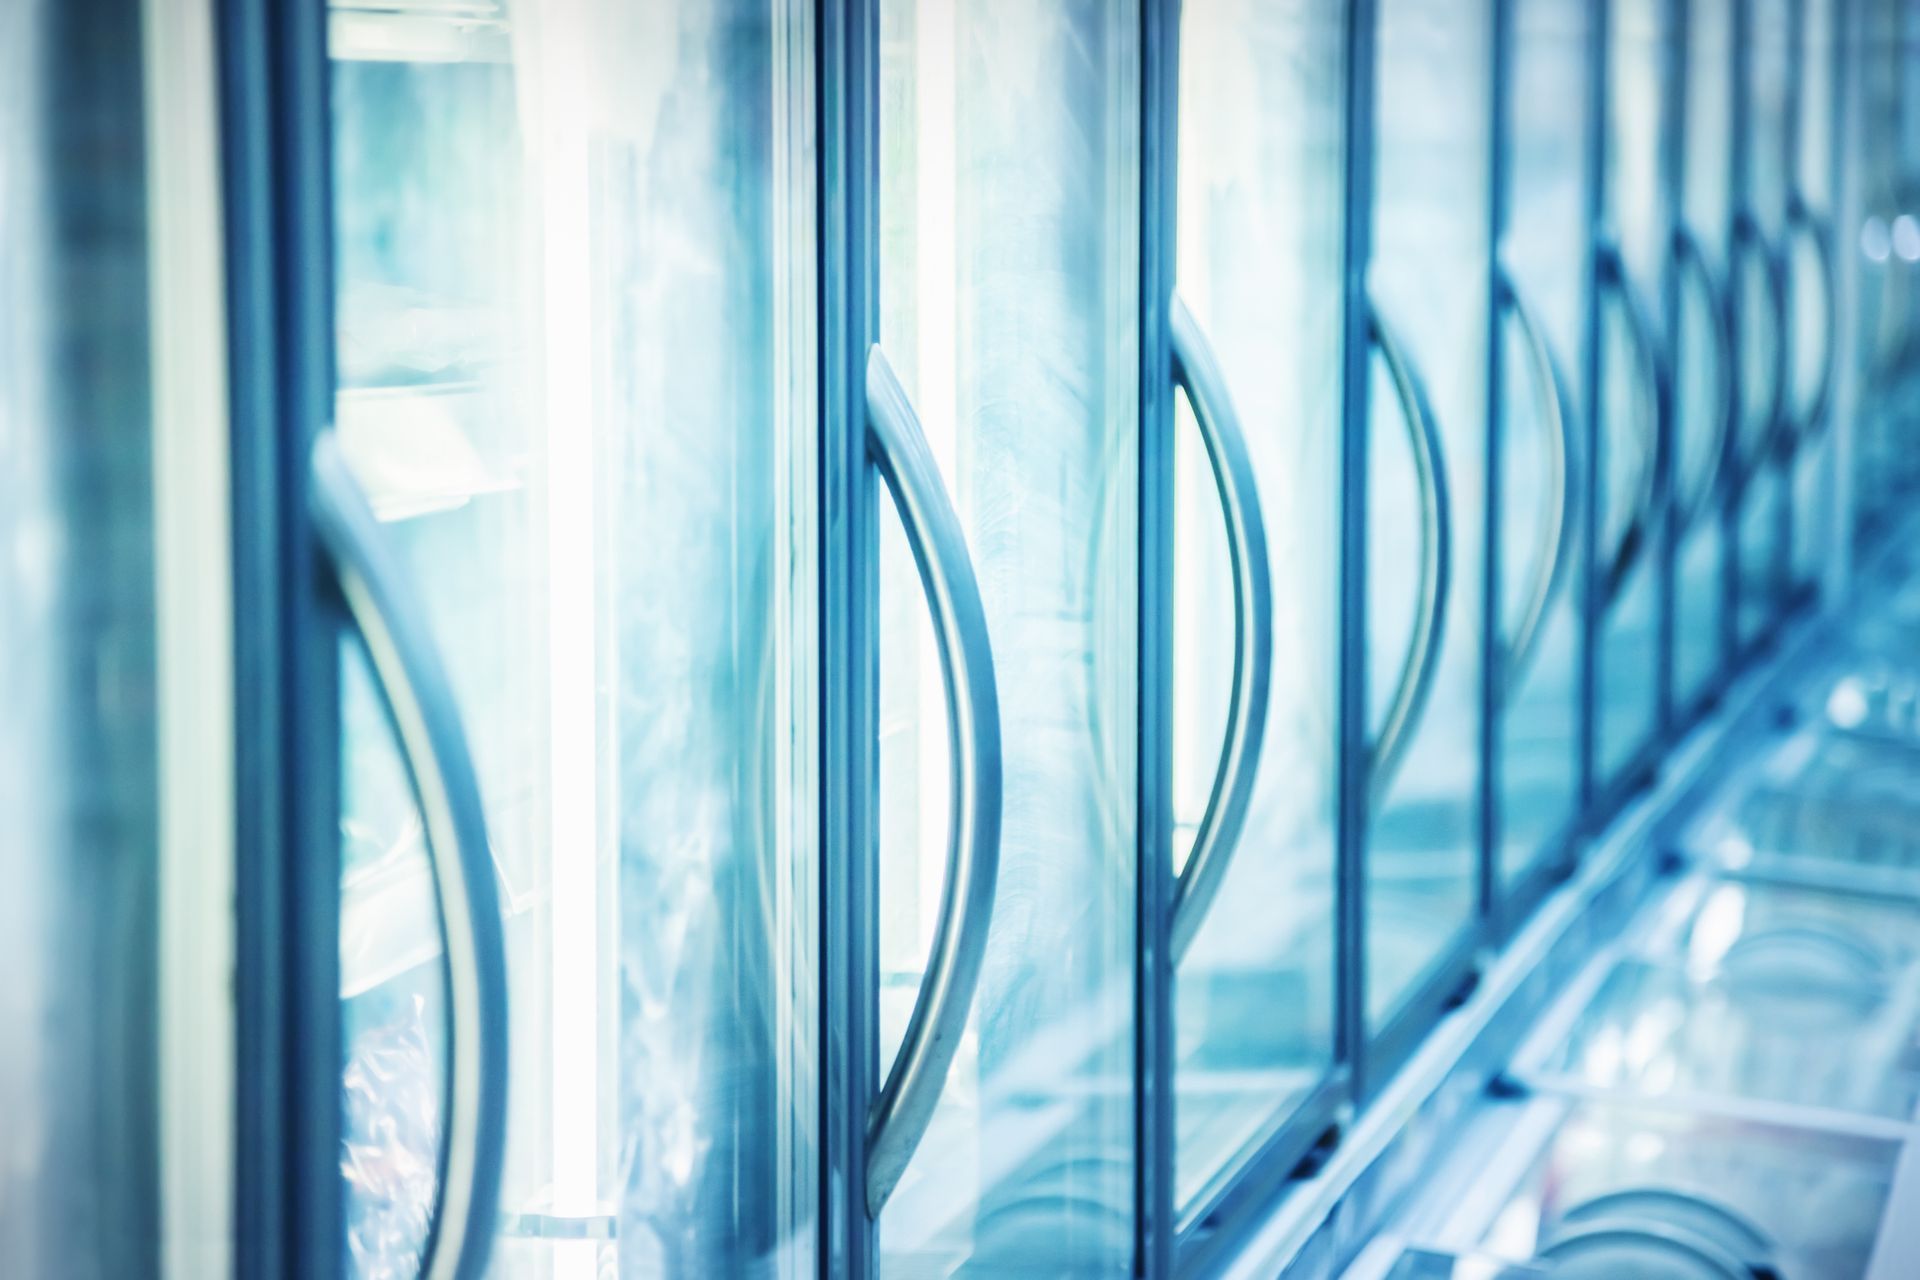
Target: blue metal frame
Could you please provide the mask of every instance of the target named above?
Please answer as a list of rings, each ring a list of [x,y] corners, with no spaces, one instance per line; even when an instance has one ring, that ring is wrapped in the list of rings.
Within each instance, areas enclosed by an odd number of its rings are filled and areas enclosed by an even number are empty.
[[[1177,129],[1180,0],[1141,0],[1140,188],[1139,373],[1137,744],[1135,1083],[1135,1272],[1144,1275],[1171,1275],[1180,1246],[1176,1197],[1177,1121],[1175,1110],[1174,962],[1170,929],[1176,896],[1172,862],[1173,478],[1175,420],[1169,312],[1176,277]]]
[[[1590,47],[1587,60],[1587,134],[1583,157],[1587,176],[1584,284],[1577,397],[1584,412],[1584,448],[1587,461],[1581,507],[1582,549],[1578,564],[1581,610],[1579,725],[1580,753],[1578,794],[1584,825],[1591,827],[1597,792],[1598,692],[1598,653],[1603,584],[1598,570],[1599,500],[1601,477],[1599,442],[1601,416],[1598,412],[1600,305],[1599,287],[1600,240],[1603,233],[1609,61],[1607,55],[1611,16],[1609,0],[1594,0],[1590,13]]]
[[[1354,1095],[1364,1097],[1370,1087],[1364,970],[1366,858],[1371,786],[1371,758],[1366,676],[1368,451],[1371,358],[1371,306],[1366,283],[1372,248],[1376,47],[1376,0],[1351,0],[1347,11],[1344,152],[1344,259],[1340,485],[1340,583],[1336,856],[1336,1060],[1348,1065]]]
[[[821,554],[821,725],[822,831],[820,1044],[821,1277],[865,1277],[878,1271],[877,1231],[865,1208],[867,1102],[878,1091],[877,972],[877,758],[872,731],[878,698],[875,640],[877,484],[867,459],[864,391],[867,357],[878,327],[878,0],[852,0],[816,8],[817,209]]]
[[[338,656],[332,593],[323,573],[305,503],[310,445],[331,414],[333,392],[326,36],[323,4],[220,0],[217,11],[233,493],[236,752],[236,963],[235,1264],[237,1274],[335,1278],[344,1270],[344,1198],[339,1168],[341,1040],[338,959]]]
[[[1478,909],[1483,918],[1494,919],[1500,912],[1499,856],[1502,825],[1501,797],[1504,763],[1507,651],[1503,641],[1504,595],[1502,578],[1504,522],[1505,361],[1502,250],[1511,217],[1512,199],[1508,142],[1516,6],[1524,0],[1492,0],[1489,198],[1485,395],[1486,421],[1483,466],[1484,539],[1482,565],[1480,732]]]

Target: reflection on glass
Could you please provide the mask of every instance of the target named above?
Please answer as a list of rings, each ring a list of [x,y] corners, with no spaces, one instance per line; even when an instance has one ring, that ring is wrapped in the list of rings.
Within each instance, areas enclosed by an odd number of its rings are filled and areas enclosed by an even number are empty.
[[[1509,224],[1501,249],[1502,264],[1544,331],[1542,336],[1564,372],[1572,378],[1583,332],[1587,251],[1585,228],[1589,196],[1586,156],[1589,6],[1577,0],[1526,0],[1514,14],[1512,107],[1507,121]],[[1572,819],[1579,781],[1578,575],[1568,572],[1549,603],[1530,652],[1510,657],[1503,700],[1499,871],[1508,884],[1526,871],[1531,858],[1551,852]],[[1543,523],[1562,497],[1548,464],[1553,425],[1542,411],[1543,390],[1515,315],[1503,319],[1500,552],[1499,613],[1504,644],[1512,646],[1544,564],[1558,549],[1542,538]],[[1578,499],[1566,501],[1560,517],[1581,526]],[[1565,463],[1577,481],[1582,461],[1576,451]],[[1578,403],[1571,406],[1576,429],[1584,417]],[[1579,542],[1571,542],[1566,551],[1578,563]]]
[[[1672,14],[1655,0],[1625,0],[1612,7],[1608,54],[1609,85],[1604,174],[1605,214],[1624,264],[1625,284],[1604,294],[1600,318],[1600,383],[1595,389],[1598,449],[1593,489],[1598,506],[1596,558],[1604,610],[1597,633],[1597,776],[1601,787],[1613,783],[1652,737],[1657,716],[1658,604],[1650,490],[1657,427],[1652,375],[1630,324],[1629,305],[1654,306],[1666,263],[1670,214],[1660,171],[1664,105],[1661,74]]]
[[[1219,356],[1258,480],[1273,590],[1273,662],[1268,717],[1248,820],[1221,891],[1179,968],[1176,992],[1177,1202],[1183,1212],[1198,1209],[1210,1184],[1231,1172],[1327,1073],[1333,1056],[1333,846],[1342,259],[1342,21],[1336,10],[1307,3],[1255,4],[1242,0],[1190,0],[1181,11],[1178,288]],[[1174,774],[1175,862],[1184,858],[1204,814],[1220,758],[1232,669],[1233,588],[1220,503],[1197,427],[1183,399],[1176,427]]]
[[[812,748],[811,224],[806,15],[782,4],[688,1],[609,8],[583,2],[518,6],[336,6],[331,14],[340,438],[348,460],[414,581],[443,654],[478,768],[507,928],[512,1033],[507,1161],[493,1273],[543,1277],[811,1273],[815,1172]],[[384,732],[350,679],[345,710],[343,999],[357,1054],[347,1064],[348,1131],[402,1115],[410,1154],[431,1135],[430,1098],[414,1082],[438,1023],[439,941],[422,895],[418,828],[390,776]],[[381,1227],[391,1251],[356,1255],[361,1275],[416,1246],[418,1178],[407,1176],[407,1211]]]
[[[1424,376],[1442,439],[1453,518],[1451,591],[1439,627],[1440,665],[1430,698],[1396,773],[1376,795],[1367,856],[1366,989],[1369,1021],[1376,1029],[1462,935],[1474,913],[1477,840],[1474,800],[1477,785],[1485,404],[1489,133],[1487,126],[1491,6],[1430,0],[1384,0],[1378,18],[1373,295]],[[1368,572],[1368,682],[1374,726],[1386,715],[1414,628],[1420,550],[1426,537],[1404,410],[1376,353],[1370,397]]]
[[[912,398],[959,514],[982,593],[996,668],[1003,742],[1004,809],[997,895],[975,1007],[930,1128],[879,1221],[882,1270],[902,1274],[1123,1274],[1132,1263],[1133,1150],[1135,543],[1137,420],[1138,15],[1130,7],[1082,0],[955,5],[948,0],[888,0],[880,6],[880,342]],[[944,873],[950,769],[945,706],[922,593],[893,510],[883,502],[880,586],[880,1069],[892,1061],[922,977]]]

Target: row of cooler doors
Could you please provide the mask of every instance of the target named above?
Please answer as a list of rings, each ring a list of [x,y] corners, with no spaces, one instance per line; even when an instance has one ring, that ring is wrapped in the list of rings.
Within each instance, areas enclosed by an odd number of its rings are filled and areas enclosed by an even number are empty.
[[[1920,610],[1914,557],[1898,544],[1851,593],[1849,611],[1813,638],[1744,709],[1709,765],[1668,811],[1649,819],[1647,842],[1618,932],[1601,929],[1565,983],[1542,1002],[1484,1093],[1457,1110],[1448,1142],[1431,1143],[1432,1166],[1400,1176],[1410,1191],[1346,1274],[1348,1278],[1449,1276],[1892,1277],[1911,1273],[1919,1246],[1905,1210],[1920,1191],[1920,818],[1913,799],[1920,763],[1915,707]]]
[[[1911,210],[1902,8],[1856,0],[1300,4],[556,3],[148,5],[23,8],[0,144],[22,161],[0,231],[23,247],[5,389],[15,488],[5,595],[22,713],[8,737],[20,849],[99,855],[33,863],[18,929],[27,1098],[86,1060],[125,1107],[66,1106],[31,1145],[19,1270],[46,1273],[91,1239],[121,1274],[196,1204],[192,1241],[232,1238],[240,1271],[318,1270],[696,1274],[814,1271],[1110,1273],[1215,1257],[1275,1183],[1406,1057],[1475,965],[1822,577],[1853,487],[1879,495],[1891,468],[1835,465],[1836,422],[1896,442],[1920,226]],[[232,1194],[177,1147],[179,1113],[227,1124]],[[61,1040],[92,975],[68,951],[118,974],[103,1036]],[[124,1196],[77,1196],[122,1142]]]

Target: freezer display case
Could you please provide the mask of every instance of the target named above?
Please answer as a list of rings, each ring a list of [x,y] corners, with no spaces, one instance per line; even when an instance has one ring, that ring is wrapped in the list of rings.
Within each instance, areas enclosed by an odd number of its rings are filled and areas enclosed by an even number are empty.
[[[30,0],[0,10],[0,1093],[0,1274],[411,1277],[1225,1275],[1905,1275],[1920,1246],[1920,817],[1920,554],[1911,551],[1920,219],[1920,20],[1891,0],[845,0]]]

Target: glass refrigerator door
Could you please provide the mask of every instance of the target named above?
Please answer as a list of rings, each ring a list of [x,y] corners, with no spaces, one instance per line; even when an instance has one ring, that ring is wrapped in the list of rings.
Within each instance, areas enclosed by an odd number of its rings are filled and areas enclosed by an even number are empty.
[[[1002,798],[997,887],[975,999],[929,1126],[878,1217],[881,1270],[894,1274],[1124,1274],[1133,1255],[1136,610],[1139,16],[1132,6],[1057,0],[955,5],[946,0],[883,0],[879,7],[879,361],[897,373],[953,507],[979,586],[998,696]],[[896,508],[882,502],[879,577],[879,1063],[893,1063],[930,963],[946,874],[953,765],[945,697],[923,593]]]
[[[1595,409],[1596,586],[1599,610],[1596,638],[1596,782],[1602,793],[1630,781],[1659,724],[1659,592],[1657,554],[1660,515],[1657,461],[1664,351],[1653,308],[1666,265],[1671,221],[1659,162],[1666,110],[1661,74],[1671,33],[1666,7],[1655,0],[1623,0],[1611,7],[1606,56],[1607,72],[1603,224],[1607,235],[1597,264],[1599,371]]]
[[[816,1160],[814,693],[812,231],[808,20],[802,5],[689,1],[634,5],[335,5],[330,14],[337,319],[336,445],[397,562],[410,572],[445,666],[478,776],[505,939],[509,1038],[505,1146],[492,1274],[540,1276],[811,1274]],[[426,845],[371,681],[350,649],[343,681],[342,948],[349,1252],[355,1275],[410,1274],[433,1204],[466,1188],[434,1185],[437,1153],[457,1136],[441,1081],[461,1082]]]
[[[1674,381],[1674,699],[1682,723],[1696,718],[1718,686],[1728,666],[1722,504],[1738,389],[1728,285],[1732,217],[1730,153],[1733,133],[1732,0],[1693,0],[1685,9],[1682,156],[1674,260],[1676,311],[1673,321]]]
[[[1901,39],[1914,18],[1900,0],[1864,0],[1855,9],[1859,45],[1849,71],[1858,78],[1858,122],[1849,130],[1847,162],[1858,172],[1861,222],[1843,230],[1836,250],[1854,256],[1854,375],[1859,389],[1853,430],[1852,535],[1859,544],[1883,527],[1915,465],[1914,451],[1902,447],[1901,425],[1908,415],[1919,292],[1914,264],[1920,263],[1920,187],[1914,183],[1914,160],[1903,146],[1910,103],[1918,99],[1912,49]]]
[[[1576,567],[1581,553],[1582,411],[1570,390],[1585,323],[1589,191],[1587,159],[1590,9],[1578,0],[1527,0],[1514,6],[1509,63],[1512,70],[1504,137],[1508,153],[1505,228],[1499,253],[1502,278],[1497,431],[1500,477],[1498,610],[1502,664],[1494,704],[1501,709],[1498,874],[1511,891],[1539,859],[1562,851],[1578,804],[1580,759],[1579,602]]]
[[[1195,1214],[1328,1075],[1333,1059],[1335,720],[1343,260],[1343,23],[1336,9],[1304,3],[1261,5],[1239,0],[1192,0],[1181,9],[1178,294],[1193,318],[1190,331],[1220,372],[1226,406],[1206,404],[1207,386],[1182,401],[1176,429],[1174,760],[1176,863],[1182,886],[1176,911],[1177,1201],[1183,1218]],[[1238,782],[1225,749],[1236,681],[1262,679],[1266,697],[1241,822],[1224,846],[1195,852],[1195,840],[1223,838],[1216,790]],[[1230,539],[1223,514],[1228,468],[1210,458],[1222,430],[1236,433],[1257,496],[1257,548]],[[1237,588],[1249,557],[1264,558],[1271,599],[1267,650],[1236,664]],[[1204,435],[1194,404],[1209,411]],[[1214,879],[1209,858],[1226,864]]]
[[[1742,387],[1738,445],[1736,620],[1738,641],[1743,650],[1762,639],[1785,605],[1785,535],[1790,527],[1786,475],[1780,464],[1791,421],[1792,346],[1786,237],[1790,189],[1792,62],[1789,29],[1791,0],[1754,0],[1737,11],[1736,50],[1745,114],[1734,152],[1742,157],[1734,229],[1738,269],[1734,277],[1735,314]]]
[[[1456,953],[1475,918],[1481,662],[1481,559],[1485,446],[1491,5],[1437,0],[1385,0],[1377,16],[1374,246],[1369,278],[1375,355],[1370,396],[1367,558],[1369,690],[1376,736],[1366,870],[1367,1018],[1375,1030]]]
[[[1796,593],[1819,582],[1832,536],[1834,490],[1831,403],[1838,359],[1838,254],[1845,251],[1835,230],[1839,87],[1837,78],[1843,12],[1840,0],[1800,0],[1791,49],[1796,78],[1792,182],[1789,211],[1791,349],[1793,385],[1790,404],[1799,442],[1792,470],[1790,588]]]

